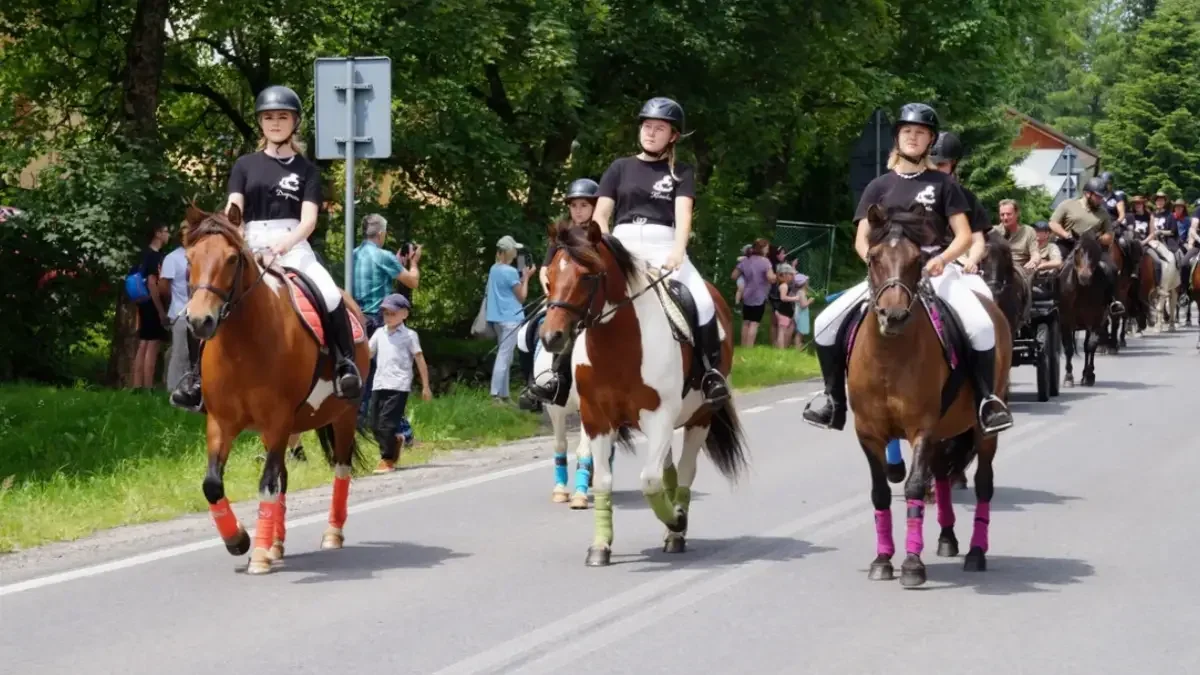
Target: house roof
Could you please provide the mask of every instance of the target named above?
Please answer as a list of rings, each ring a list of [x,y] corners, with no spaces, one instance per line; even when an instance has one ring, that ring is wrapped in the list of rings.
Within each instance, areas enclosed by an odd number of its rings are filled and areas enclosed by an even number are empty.
[[[1006,110],[1009,114],[1019,118],[1029,125],[1041,132],[1094,157],[1098,160],[1101,158],[1101,154],[1095,149],[1083,143],[1078,140],[1065,135],[1052,127],[1021,112],[1011,107],[1007,107]]]

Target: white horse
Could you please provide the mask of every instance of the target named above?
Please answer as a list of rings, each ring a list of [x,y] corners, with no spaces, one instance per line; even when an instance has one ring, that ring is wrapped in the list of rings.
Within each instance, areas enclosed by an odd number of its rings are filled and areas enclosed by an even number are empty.
[[[1161,278],[1155,289],[1151,302],[1151,313],[1155,320],[1156,332],[1161,334],[1164,330],[1164,320],[1168,325],[1168,330],[1173,333],[1176,329],[1177,315],[1177,306],[1179,291],[1182,281],[1179,273],[1177,256],[1164,244],[1160,241],[1155,240],[1148,243],[1147,249],[1154,254],[1161,266]]]

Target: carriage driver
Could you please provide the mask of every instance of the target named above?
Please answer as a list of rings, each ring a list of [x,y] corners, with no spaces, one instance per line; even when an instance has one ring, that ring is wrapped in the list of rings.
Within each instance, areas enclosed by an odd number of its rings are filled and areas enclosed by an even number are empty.
[[[301,99],[291,88],[270,85],[258,94],[255,110],[262,134],[257,151],[238,157],[229,176],[226,214],[234,204],[242,210],[247,245],[253,250],[262,252],[264,266],[269,266],[273,261],[301,272],[317,285],[330,319],[327,329],[331,350],[335,355],[334,391],[339,398],[353,400],[361,395],[361,378],[354,361],[354,347],[351,330],[341,291],[328,271],[320,264],[307,240],[315,228],[322,199],[319,169],[303,156],[295,137],[301,117]],[[188,372],[170,396],[171,403],[177,407],[198,412],[203,409],[198,353]]]
[[[949,303],[960,319],[971,343],[972,357],[969,361],[977,400],[979,420],[984,433],[991,435],[1010,428],[1014,422],[1007,408],[994,393],[995,354],[995,327],[979,298],[961,278],[962,268],[948,263],[963,255],[972,244],[972,233],[967,213],[969,206],[961,187],[950,176],[934,169],[929,153],[938,136],[939,122],[936,111],[922,103],[909,103],[901,108],[894,132],[894,145],[888,164],[890,171],[874,179],[865,189],[855,214],[857,229],[855,247],[860,258],[867,262],[871,226],[867,218],[868,207],[876,203],[886,209],[909,210],[921,204],[928,215],[940,253],[932,256],[925,267],[937,295]],[[846,362],[844,347],[837,338],[847,313],[869,296],[869,282],[865,280],[845,292],[816,318],[814,336],[825,385],[826,403],[816,410],[810,402],[803,412],[804,419],[817,426],[842,430],[846,420]]]

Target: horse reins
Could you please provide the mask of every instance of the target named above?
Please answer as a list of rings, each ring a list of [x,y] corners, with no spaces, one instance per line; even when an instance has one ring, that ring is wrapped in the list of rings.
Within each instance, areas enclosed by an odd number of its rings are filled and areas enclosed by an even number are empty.
[[[258,278],[244,291],[236,297],[233,296],[240,284],[247,256],[246,251],[240,251],[232,285],[229,290],[220,289],[210,284],[203,284],[190,288],[189,296],[200,290],[204,290],[212,293],[222,300],[222,304],[218,312],[218,322],[224,321],[240,302],[252,292],[258,284],[262,282],[268,272],[264,267]]]

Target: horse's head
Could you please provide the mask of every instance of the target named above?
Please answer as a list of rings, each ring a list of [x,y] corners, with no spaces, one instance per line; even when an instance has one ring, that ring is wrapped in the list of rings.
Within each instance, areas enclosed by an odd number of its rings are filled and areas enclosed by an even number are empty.
[[[228,216],[220,213],[205,213],[193,205],[188,208],[186,219],[188,225],[184,238],[189,266],[189,284],[193,290],[185,311],[192,333],[202,339],[212,339],[219,325],[243,296],[251,282],[250,275],[257,272],[257,267],[240,232],[242,221],[241,210],[235,205],[231,207]]]
[[[1071,253],[1070,266],[1074,276],[1080,286],[1086,286],[1090,285],[1094,273],[1098,272],[1102,254],[1102,248],[1099,241],[1093,233],[1088,232],[1077,238],[1076,246]]]
[[[923,241],[922,231],[926,228],[925,215],[917,211],[895,211],[887,213],[877,204],[868,208],[867,216],[870,227],[868,256],[868,281],[872,296],[872,309],[876,312],[881,334],[888,336],[898,335],[912,316],[912,309],[918,298],[917,289],[921,280],[923,256],[919,242]]]
[[[598,224],[593,221],[582,227],[564,221],[552,225],[549,234],[559,249],[548,265],[548,282],[547,311],[540,330],[541,341],[548,351],[557,353],[566,347],[569,333],[581,324],[585,328],[599,320],[607,303],[617,304],[626,298],[626,283],[638,274],[631,256],[615,238],[602,233]]]
[[[980,265],[980,273],[992,291],[994,295],[998,295],[1012,280],[1016,272],[1012,257],[1012,247],[1004,236],[991,232],[986,237],[985,254]]]

